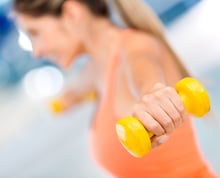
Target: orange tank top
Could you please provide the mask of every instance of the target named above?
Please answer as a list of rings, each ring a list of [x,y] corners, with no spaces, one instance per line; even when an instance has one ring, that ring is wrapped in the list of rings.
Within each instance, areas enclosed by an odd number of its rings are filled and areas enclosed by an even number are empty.
[[[211,172],[203,158],[202,158],[198,148],[190,119],[187,120],[180,128],[176,129],[167,142],[152,151],[143,158],[136,158],[129,154],[123,147],[119,141],[116,134],[115,127],[116,122],[119,118],[115,113],[113,105],[116,71],[120,59],[118,54],[117,56],[112,62],[105,85],[104,97],[102,98],[91,128],[89,142],[90,140],[90,150],[92,157],[99,165],[110,173],[113,177],[126,178],[142,178],[146,177],[151,178],[211,178],[218,177],[211,173]]]

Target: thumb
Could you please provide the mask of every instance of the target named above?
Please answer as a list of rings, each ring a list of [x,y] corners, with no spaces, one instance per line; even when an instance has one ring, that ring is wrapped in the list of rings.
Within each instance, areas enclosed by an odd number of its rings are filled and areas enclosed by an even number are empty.
[[[152,140],[152,148],[155,148],[160,145],[166,142],[169,138],[170,137],[166,134],[159,136],[153,136],[151,140]]]

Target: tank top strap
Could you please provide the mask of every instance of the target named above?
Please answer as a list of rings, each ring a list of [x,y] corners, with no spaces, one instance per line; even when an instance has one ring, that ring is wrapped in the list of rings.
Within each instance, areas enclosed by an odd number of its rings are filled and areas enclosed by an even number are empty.
[[[120,61],[123,57],[123,47],[126,42],[127,39],[130,34],[132,34],[132,29],[125,29],[121,32],[121,36],[119,48],[116,52],[112,61],[110,65],[111,65],[110,67],[107,75],[107,79],[105,85],[106,89],[104,95],[105,95],[104,98],[108,98],[109,99],[114,98],[114,92],[116,87],[115,87],[117,79],[117,75],[118,67],[120,63]]]
[[[110,83],[114,83],[114,82],[116,78],[117,69],[118,65],[119,64],[122,57],[123,49],[123,45],[125,44],[128,37],[132,32],[132,29],[126,28],[127,29],[123,29],[121,33],[121,36],[119,48],[116,52],[112,61],[109,72],[108,71],[107,84],[109,85],[113,85]],[[108,88],[110,87],[111,89],[111,86],[108,86]]]

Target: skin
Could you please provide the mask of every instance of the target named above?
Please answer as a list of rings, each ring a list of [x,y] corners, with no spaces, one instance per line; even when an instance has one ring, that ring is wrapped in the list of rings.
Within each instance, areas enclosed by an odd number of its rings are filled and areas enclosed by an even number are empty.
[[[173,61],[172,58],[160,41],[148,34],[138,31],[133,30],[133,33],[127,37],[123,45],[122,61],[119,65],[117,73],[116,93],[114,101],[115,110],[119,116],[133,115],[139,119],[149,131],[156,135],[152,138],[153,148],[166,141],[170,133],[183,124],[186,117],[186,113],[183,104],[178,95],[173,87],[181,77],[176,65]],[[98,94],[100,100],[104,89],[104,82],[106,79],[106,70],[108,72],[109,64],[121,46],[122,30],[110,23],[108,19],[95,16],[83,5],[75,1],[66,1],[63,6],[63,14],[59,17],[55,17],[48,15],[40,17],[33,17],[20,13],[16,14],[18,24],[29,36],[32,42],[33,48],[33,54],[37,57],[47,57],[62,67],[67,68],[76,60],[79,55],[86,53],[90,55],[90,61],[80,75],[80,85],[76,85],[73,90],[75,92],[67,92],[65,96],[64,102],[66,102],[66,106],[75,104],[80,101],[85,93],[89,92],[88,90],[95,90]],[[137,95],[135,96],[131,90],[130,85],[131,83]]]

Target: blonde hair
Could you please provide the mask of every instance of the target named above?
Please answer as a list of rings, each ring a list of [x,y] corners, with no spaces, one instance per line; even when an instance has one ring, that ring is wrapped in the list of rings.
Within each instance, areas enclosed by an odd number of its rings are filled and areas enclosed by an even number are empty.
[[[153,11],[146,3],[144,3],[140,0],[115,0],[115,4],[117,9],[121,16],[125,24],[129,27],[140,30],[145,31],[155,36],[160,39],[165,46],[169,51],[175,61],[175,62],[179,68],[181,73],[183,77],[190,76],[189,72],[185,67],[181,61],[181,60],[171,47],[166,38],[164,34],[164,30],[163,25],[156,14]]]

